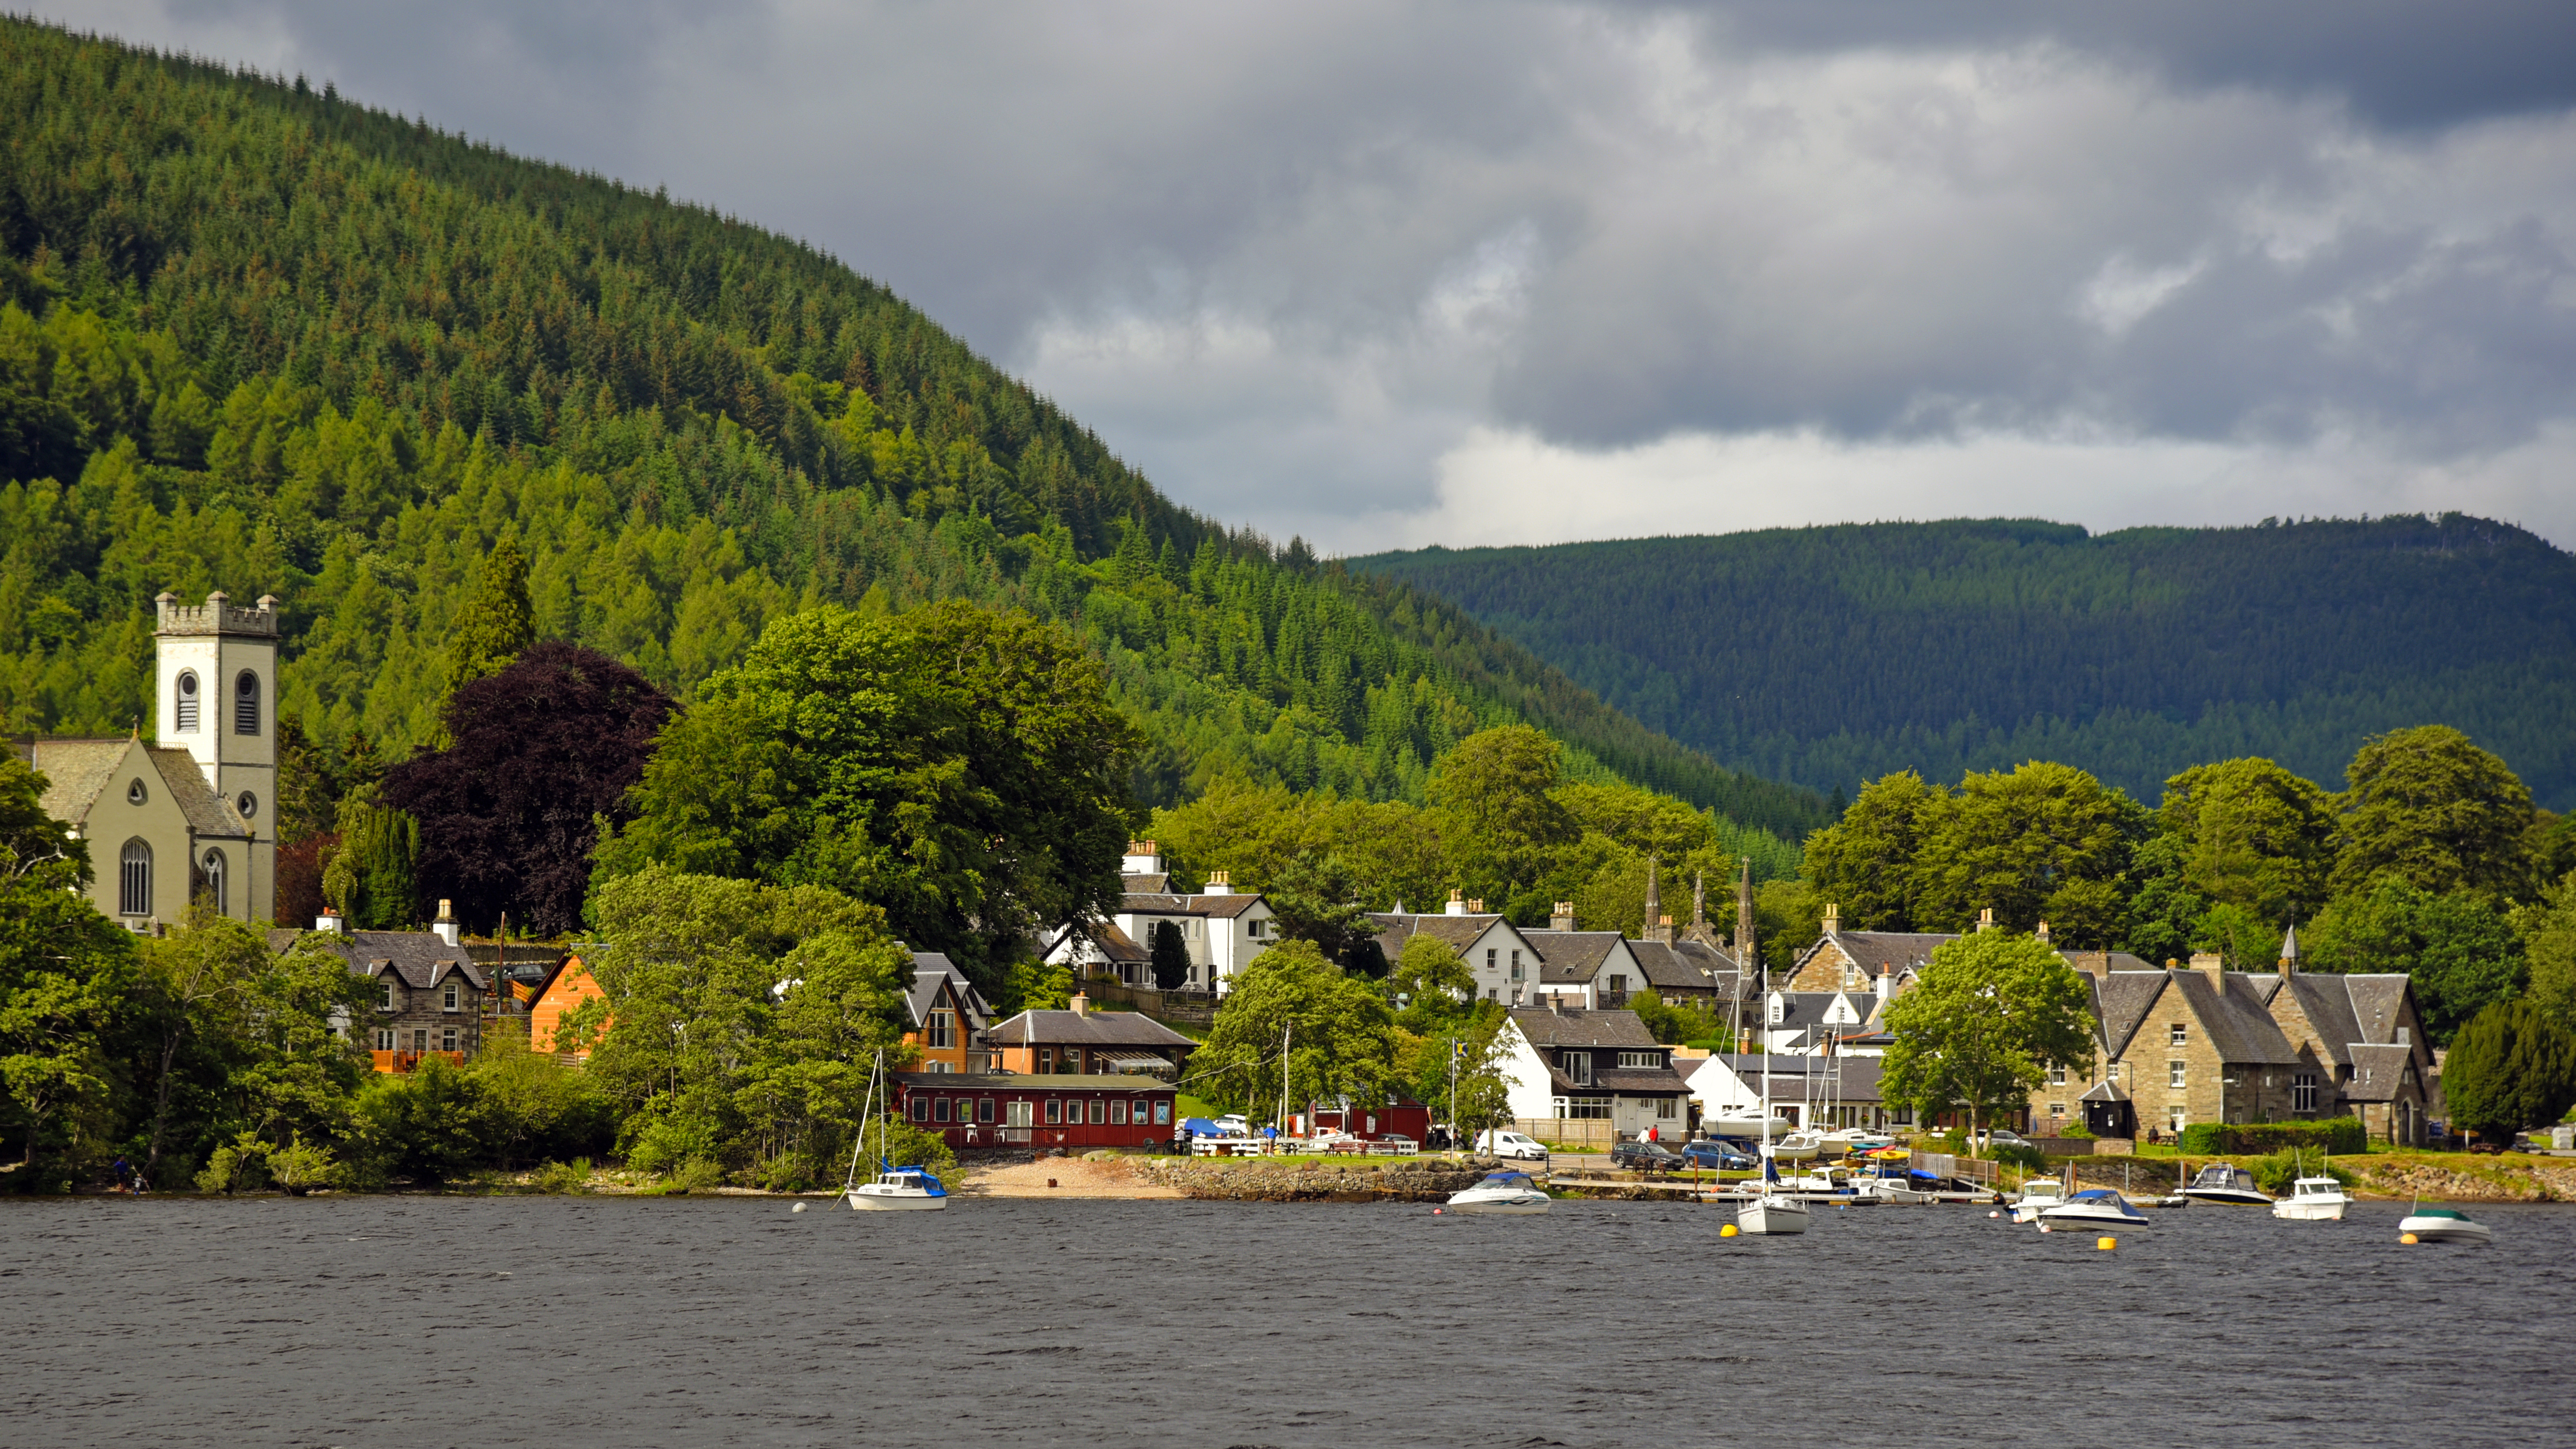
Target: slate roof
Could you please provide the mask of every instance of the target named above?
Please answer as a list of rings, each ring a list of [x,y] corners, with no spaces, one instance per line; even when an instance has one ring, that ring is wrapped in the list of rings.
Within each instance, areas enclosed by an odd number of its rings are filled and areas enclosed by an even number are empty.
[[[1667,1067],[1654,1069],[1620,1068],[1594,1071],[1592,1085],[1589,1090],[1631,1095],[1688,1094],[1688,1084],[1677,1072]]]
[[[2400,1093],[2412,1054],[2411,1048],[2388,1044],[2362,1044],[2352,1048],[2352,1077],[2342,1088],[2346,1100],[2379,1102],[2394,1101]]]
[[[1922,966],[1937,947],[1959,939],[1955,934],[1838,931],[1824,937],[1799,958],[1798,965],[1803,966],[1816,949],[1829,941],[1868,975],[1877,975],[1882,965],[1899,972],[1910,966]]]
[[[145,749],[171,796],[184,813],[192,830],[201,837],[247,837],[251,832],[230,801],[217,797],[194,757],[184,749],[155,746]]]
[[[1726,1054],[1721,1058],[1738,1079],[1758,1092],[1765,1059],[1770,1063],[1773,1101],[1798,1098],[1812,1092],[1828,1092],[1838,1101],[1852,1103],[1880,1101],[1880,1082],[1884,1058],[1862,1055]]]
[[[1630,942],[1630,948],[1648,985],[1660,990],[1714,991],[1731,997],[1735,984],[1734,962],[1723,953],[1698,941],[1680,940],[1668,945],[1657,941]],[[1704,968],[1718,973],[1715,977],[1702,974]]]
[[[1561,1013],[1545,1007],[1514,1007],[1508,1012],[1530,1044],[1542,1050],[1553,1047],[1601,1047],[1637,1050],[1659,1047],[1634,1011],[1568,1008]]]
[[[1166,916],[1198,916],[1222,919],[1231,919],[1241,916],[1262,898],[1256,893],[1238,892],[1221,895],[1150,892],[1128,892],[1123,897],[1122,911],[1131,914]]]
[[[2104,1042],[2110,1057],[2120,1057],[2164,988],[2170,973],[2160,970],[2145,972],[2118,972],[2093,981],[2097,1019],[2101,1023]]]
[[[1540,955],[1541,984],[1573,984],[1591,982],[1624,937],[1618,931],[1530,931],[1520,933]],[[1628,943],[1633,950],[1637,943]]]
[[[1428,935],[1448,945],[1463,956],[1476,940],[1504,918],[1498,914],[1449,915],[1445,913],[1410,913],[1372,912],[1366,917],[1378,933],[1377,940],[1384,955],[1391,963],[1399,956],[1405,942],[1415,934]]]
[[[2264,981],[2239,973],[2223,973],[2216,984],[2199,970],[2176,970],[2173,974],[2224,1062],[2257,1065],[2295,1065],[2299,1056],[2265,1006],[2269,992]]]
[[[2130,1100],[2129,1095],[2114,1082],[2107,1079],[2096,1084],[2078,1098],[2078,1102],[2124,1102]]]
[[[1069,1010],[1038,1010],[1023,1012],[991,1028],[990,1040],[999,1045],[1059,1044],[1108,1047],[1123,1046],[1196,1049],[1197,1043],[1139,1012],[1076,1012]]]
[[[983,1029],[989,1022],[989,1009],[971,983],[942,952],[913,952],[914,977],[908,996],[911,1023],[917,1027],[924,1025],[943,984],[953,982],[957,996],[969,1019],[967,1025],[970,1031]]]
[[[903,1086],[932,1090],[989,1091],[1105,1090],[1123,1093],[1175,1092],[1177,1086],[1145,1075],[1057,1074],[999,1074],[898,1072],[891,1075]]]
[[[2373,974],[2344,977],[2358,1032],[2355,1041],[2376,1044],[2391,1044],[2403,1014],[2401,1008],[2410,978],[2401,974]]]
[[[307,938],[347,960],[352,974],[371,978],[389,970],[411,989],[426,989],[442,982],[450,975],[461,975],[478,990],[488,989],[489,980],[462,945],[452,946],[433,932],[356,931],[344,934],[293,930],[270,931],[271,945],[282,951]]]
[[[31,763],[49,781],[40,804],[48,816],[78,828],[85,824],[90,808],[95,804],[129,749],[136,747],[132,739],[38,739],[33,745]]]
[[[1123,890],[1130,894],[1158,894],[1169,893],[1169,871],[1146,873],[1127,873],[1122,876]]]

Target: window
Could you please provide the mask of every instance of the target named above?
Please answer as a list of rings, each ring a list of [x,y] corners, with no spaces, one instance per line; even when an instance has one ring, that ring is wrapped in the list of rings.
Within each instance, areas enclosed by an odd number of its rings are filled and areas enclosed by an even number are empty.
[[[2067,1084],[2068,1073],[2066,1067],[2062,1065],[2051,1065],[2048,1070],[2047,1084],[2053,1086],[2063,1086]]]
[[[2049,1116],[2053,1119],[2063,1119],[2066,1114],[2065,1104],[2061,1102],[2051,1102],[2048,1107]]]
[[[1128,1103],[1124,1099],[1108,1102],[1109,1125],[1126,1125],[1128,1120]]]
[[[2186,1023],[2174,1023],[2169,1026],[2169,1045],[2174,1046],[2186,1045],[2188,1039]]]
[[[949,1049],[955,1046],[955,1026],[956,1014],[953,1009],[941,1008],[930,1013],[927,1031],[927,1045],[933,1049]]]
[[[951,1120],[951,1100],[945,1097],[935,1098],[932,1104],[932,1121],[939,1123],[945,1123]]]
[[[1045,1102],[1045,1122],[1049,1125],[1059,1125],[1062,1121],[1062,1106],[1060,1100],[1052,1097]]]
[[[124,844],[120,856],[120,913],[129,916],[142,916],[151,914],[152,879],[152,852],[148,844],[138,838]]]
[[[910,1099],[910,1116],[915,1123],[925,1123],[929,1121],[930,1103],[926,1097],[918,1097]]]
[[[1147,1102],[1141,1099],[1131,1102],[1129,1120],[1136,1125],[1146,1125],[1149,1119]]]
[[[1038,1072],[1042,1074],[1052,1074],[1055,1070],[1056,1055],[1054,1048],[1041,1048],[1038,1052]]]
[[[375,1050],[390,1052],[395,1050],[395,1030],[388,1028],[380,1028],[375,1034]]]
[[[1569,1081],[1578,1086],[1590,1085],[1592,1081],[1591,1056],[1588,1052],[1567,1051],[1560,1054],[1561,1065]]]
[[[1910,1106],[1900,1105],[1893,1108],[1888,1115],[1892,1125],[1909,1126],[1913,1124],[1913,1110]]]
[[[1498,1000],[1499,992],[1498,988],[1494,988],[1488,987],[1488,1000]]]
[[[1017,1128],[1026,1128],[1032,1125],[1032,1104],[1025,1100],[1012,1100],[1004,1104],[1005,1112],[1004,1125]]]
[[[1168,1125],[1171,1120],[1172,1103],[1168,1101],[1158,1100],[1153,1105],[1153,1121],[1155,1125]]]
[[[1083,1069],[1083,1054],[1081,1049],[1068,1047],[1061,1050],[1060,1061],[1062,1071],[1066,1074],[1080,1074]]]
[[[1613,1099],[1607,1096],[1569,1096],[1552,1099],[1557,1118],[1572,1120],[1607,1120],[1611,1117]]]
[[[411,1049],[415,1054],[428,1051],[429,1032],[427,1029],[414,1029],[411,1034]]]
[[[1495,948],[1488,948],[1485,954],[1485,964],[1488,971],[1497,970],[1498,952]]]
[[[380,978],[381,994],[379,1005],[380,1009],[389,1011],[397,1008],[396,985],[393,975],[389,972]]]
[[[219,915],[227,913],[227,896],[224,858],[220,850],[209,849],[201,860],[200,867],[204,893],[208,898],[214,912]]]
[[[2180,1089],[2187,1087],[2186,1072],[2186,1062],[2179,1060],[2173,1060],[2168,1062],[2169,1074],[2169,1088]]]
[[[174,732],[195,733],[199,726],[199,679],[193,671],[183,671],[177,678],[175,687]]]
[[[2313,1073],[2299,1073],[2294,1077],[2291,1090],[2293,1112],[2312,1113],[2317,1110],[2318,1092],[2318,1076]]]
[[[979,1121],[985,1123],[991,1123],[995,1121],[995,1104],[994,1099],[988,1098],[979,1099],[977,1116]]]
[[[442,1030],[442,1051],[453,1053],[459,1051],[459,1029],[454,1027],[447,1027]]]
[[[1608,977],[1610,992],[1624,994],[1628,989],[1627,978],[1624,974],[1614,973]]]
[[[1104,1121],[1104,1116],[1106,1105],[1103,1099],[1094,1098],[1089,1101],[1089,1112],[1088,1121],[1090,1125],[1102,1125]]]
[[[244,791],[237,797],[236,805],[238,813],[247,821],[256,817],[259,806],[258,799],[254,792]]]
[[[442,1011],[454,1012],[460,1009],[460,985],[452,979],[444,985],[442,1001]]]
[[[1674,1119],[1677,1115],[1677,1099],[1668,1096],[1656,1098],[1656,1116],[1660,1119]]]
[[[149,793],[143,781],[139,777],[129,783],[127,798],[130,805],[141,806],[149,799]]]
[[[2402,1046],[2411,1046],[2411,1028],[2403,1026],[2396,1028],[2395,1037],[2395,1044]]]
[[[1641,1052],[1624,1051],[1619,1054],[1619,1066],[1624,1069],[1654,1069],[1663,1065],[1660,1053],[1651,1051]]]
[[[1510,980],[1517,982],[1525,979],[1521,950],[1516,949],[1511,952],[1510,971]]]
[[[1257,939],[1265,935],[1267,921],[1260,919],[1253,919],[1247,923],[1247,936]]]
[[[2186,1109],[2179,1105],[2168,1108],[2168,1126],[2170,1131],[2179,1134],[2188,1124]]]
[[[255,672],[246,669],[236,678],[234,726],[236,734],[257,736],[261,729],[261,684]]]

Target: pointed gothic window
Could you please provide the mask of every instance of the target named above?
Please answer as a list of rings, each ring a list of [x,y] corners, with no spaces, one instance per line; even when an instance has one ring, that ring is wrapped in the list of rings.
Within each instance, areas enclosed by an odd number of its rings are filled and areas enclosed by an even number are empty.
[[[151,885],[152,853],[149,844],[138,838],[127,841],[120,854],[120,915],[141,916],[151,914]]]
[[[224,858],[220,850],[210,849],[204,855],[200,864],[202,879],[202,890],[210,899],[215,915],[228,914],[228,908]]]
[[[192,671],[183,671],[178,675],[175,685],[174,732],[194,734],[198,729],[200,699],[198,676]]]

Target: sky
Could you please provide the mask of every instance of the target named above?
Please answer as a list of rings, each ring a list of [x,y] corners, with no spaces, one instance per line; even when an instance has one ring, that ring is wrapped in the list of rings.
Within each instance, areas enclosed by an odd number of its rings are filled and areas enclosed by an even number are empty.
[[[2097,528],[2452,510],[2512,521],[2576,547],[2576,6],[2545,0],[2442,6],[2355,0],[1968,3],[1964,0],[1748,0],[1734,4],[1006,4],[349,3],[345,0],[39,0],[40,13],[78,28],[335,83],[343,94],[541,157],[655,186],[811,242],[885,284],[1067,409],[1184,505],[1331,552],[1522,543],[1902,518],[2035,515]]]

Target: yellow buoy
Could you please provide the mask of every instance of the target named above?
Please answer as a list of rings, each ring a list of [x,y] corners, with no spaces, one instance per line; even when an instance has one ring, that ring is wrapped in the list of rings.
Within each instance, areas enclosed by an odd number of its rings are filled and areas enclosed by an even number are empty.
[[[2115,1238],[2107,1235],[2097,1238],[2097,1250],[2108,1251],[2116,1249],[2117,1243]]]
[[[1721,1229],[1721,1238],[1739,1236],[1739,1230],[1737,1225],[1730,1223],[1724,1225]]]
[[[2412,1233],[2401,1234],[2399,1241],[2404,1245],[2416,1245],[2419,1241],[2417,1235]]]

